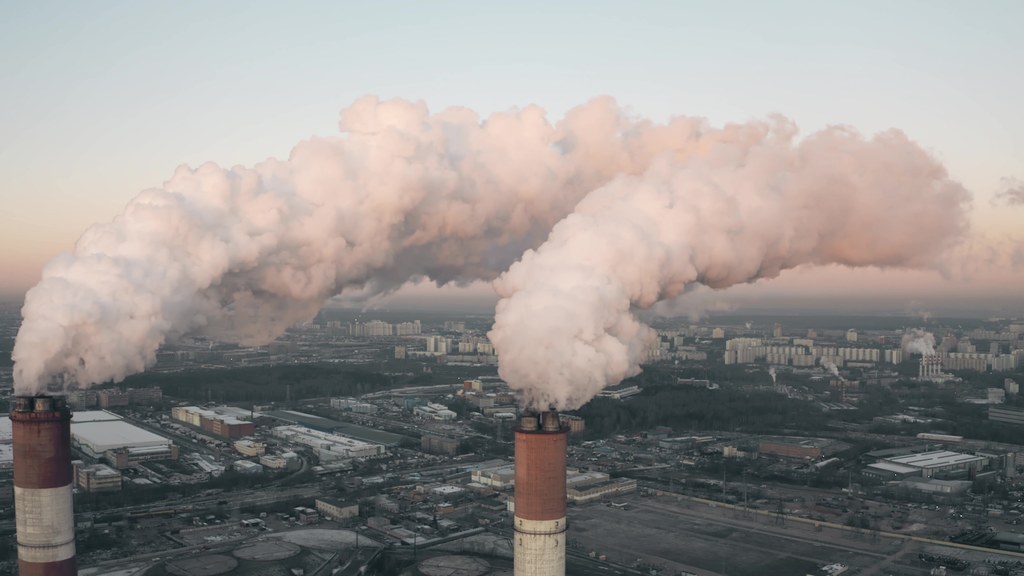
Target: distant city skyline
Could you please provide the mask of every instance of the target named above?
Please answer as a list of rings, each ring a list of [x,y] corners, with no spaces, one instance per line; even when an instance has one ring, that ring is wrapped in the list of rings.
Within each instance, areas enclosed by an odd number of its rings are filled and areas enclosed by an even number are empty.
[[[0,137],[0,297],[17,299],[38,280],[44,263],[69,249],[91,224],[111,221],[140,190],[162,185],[180,164],[252,165],[268,157],[286,158],[292,146],[309,137],[336,135],[338,111],[366,93],[426,102],[432,112],[463,105],[484,114],[537,103],[554,123],[570,108],[605,93],[638,114],[661,120],[674,115],[706,116],[714,125],[782,114],[796,121],[804,135],[830,124],[847,124],[868,135],[895,126],[935,156],[973,193],[971,256],[961,256],[945,273],[830,269],[788,271],[776,279],[714,293],[700,290],[679,300],[682,312],[779,302],[876,300],[891,308],[957,305],[1019,310],[1024,282],[1023,206],[1011,202],[1024,174],[1024,120],[1017,103],[1024,100],[1024,80],[1012,72],[1024,54],[1024,40],[1016,29],[1024,10],[1017,2],[921,2],[826,5],[811,2],[695,4],[564,3],[554,7],[538,3],[474,12],[455,2],[394,8],[316,3],[293,7],[233,2],[158,7],[104,2],[85,5],[36,4],[20,6],[0,23],[0,62],[7,73],[1,78]],[[485,284],[465,290],[412,287],[371,304],[383,306],[426,300],[485,304],[496,299]],[[989,246],[997,241],[1005,252],[995,255]]]

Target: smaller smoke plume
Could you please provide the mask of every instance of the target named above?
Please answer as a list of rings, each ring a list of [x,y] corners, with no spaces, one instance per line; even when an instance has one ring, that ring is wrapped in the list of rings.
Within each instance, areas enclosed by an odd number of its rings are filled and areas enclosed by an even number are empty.
[[[774,366],[770,366],[772,367],[769,367],[769,374],[774,384],[778,383],[777,382],[777,374]]]
[[[913,328],[902,337],[901,346],[904,352],[925,355],[935,355],[935,338],[933,334],[922,329]]]
[[[752,328],[752,323],[748,321],[744,324],[746,329],[749,330]]]
[[[832,362],[825,359],[822,363],[822,367],[829,371],[831,374],[837,378],[842,379],[841,375],[839,374],[838,367]]]
[[[1002,190],[994,195],[993,204],[997,205],[1018,206],[1024,206],[1024,182],[1015,178],[1003,178],[1001,183],[1002,185]]]
[[[907,314],[921,318],[924,323],[928,323],[932,317],[932,313],[924,308],[924,303],[916,299],[910,301],[907,307]]]

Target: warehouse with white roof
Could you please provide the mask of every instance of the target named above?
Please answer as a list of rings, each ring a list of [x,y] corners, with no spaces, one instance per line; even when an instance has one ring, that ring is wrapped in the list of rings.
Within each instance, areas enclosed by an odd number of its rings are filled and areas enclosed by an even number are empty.
[[[862,471],[863,475],[881,481],[895,481],[915,477],[957,479],[968,479],[984,467],[987,459],[983,456],[939,450],[888,457],[867,466]]]
[[[105,460],[116,468],[123,468],[133,462],[157,460],[177,459],[178,453],[177,447],[168,439],[126,422],[117,415],[104,411],[88,411],[75,413],[71,425],[72,446],[91,458]]]

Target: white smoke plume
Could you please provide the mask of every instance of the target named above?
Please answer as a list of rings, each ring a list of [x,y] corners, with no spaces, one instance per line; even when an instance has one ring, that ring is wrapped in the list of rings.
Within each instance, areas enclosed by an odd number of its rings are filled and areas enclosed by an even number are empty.
[[[633,314],[680,293],[695,282],[716,288],[777,276],[782,270],[806,264],[840,264],[849,266],[922,267],[956,243],[965,231],[969,195],[934,159],[897,130],[867,140],[847,128],[829,128],[798,142],[793,125],[781,119],[691,134],[692,147],[663,156],[641,175],[622,176],[586,196],[570,215],[556,225],[542,247],[529,251],[494,283],[501,298],[490,338],[500,356],[499,374],[520,392],[527,407],[568,409],[581,405],[603,388],[639,372],[642,351],[655,334]]]
[[[919,317],[924,323],[928,323],[932,317],[932,313],[925,309],[923,302],[916,300],[911,300],[907,307],[907,313]]]
[[[824,368],[835,377],[841,380],[842,378],[836,365],[836,364],[828,360],[824,360],[821,365]]]
[[[922,329],[914,328],[908,331],[902,336],[901,343],[902,350],[906,353],[913,353],[928,356],[935,354],[935,338],[933,334]]]
[[[777,382],[777,374],[774,366],[770,366],[769,369],[769,374],[774,384],[778,383]]]
[[[429,279],[439,283],[494,279],[530,247],[536,247],[585,194],[620,175],[644,173],[654,158],[693,146],[690,136],[701,132],[702,119],[677,118],[665,126],[627,118],[611,98],[599,98],[570,111],[558,125],[549,124],[542,109],[534,106],[481,119],[475,112],[457,107],[431,115],[423,104],[365,97],[340,113],[341,136],[301,141],[286,160],[269,160],[253,167],[181,167],[162,188],[143,191],[110,223],[90,228],[70,252],[47,264],[41,282],[27,294],[14,354],[16,390],[22,394],[120,380],[153,364],[158,347],[186,334],[251,344],[268,343],[290,326],[313,318],[327,298],[352,291],[368,296],[393,290],[410,280]]]
[[[600,389],[638,371],[640,356],[654,334],[632,312],[680,294],[695,282],[715,289],[771,276],[797,265],[837,263],[852,266],[925,266],[965,232],[968,195],[933,158],[897,131],[867,140],[846,128],[830,128],[799,141],[795,127],[784,118],[713,128],[701,119],[677,117],[662,125],[625,114],[610,98],[599,98],[573,110],[554,125],[537,106],[481,118],[469,109],[450,109],[431,115],[423,104],[363,98],[341,112],[341,135],[301,142],[286,159],[226,169],[211,164],[178,170],[163,187],[141,192],[113,222],[89,229],[71,252],[52,261],[27,297],[14,353],[16,390],[20,394],[120,380],[153,364],[159,346],[189,334],[256,345],[270,341],[292,325],[311,319],[328,297],[355,291],[363,295],[386,293],[413,279],[442,283],[494,279],[501,299],[491,336],[500,357],[501,372],[528,406],[568,408],[582,404]]]

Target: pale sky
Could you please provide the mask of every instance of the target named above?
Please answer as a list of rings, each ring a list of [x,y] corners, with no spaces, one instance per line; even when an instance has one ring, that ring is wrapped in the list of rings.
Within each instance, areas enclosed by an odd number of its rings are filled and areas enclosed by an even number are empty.
[[[829,124],[848,124],[868,134],[896,126],[940,159],[975,195],[972,226],[990,238],[1024,239],[1024,208],[991,204],[1004,178],[1024,179],[1024,36],[1024,2],[903,1],[899,2],[362,2],[2,2],[0,24],[0,295],[18,296],[35,283],[46,260],[67,249],[90,224],[109,221],[142,189],[161,185],[179,164],[249,165],[269,157],[285,157],[302,138],[336,133],[339,110],[365,94],[425,101],[433,112],[457,104],[486,113],[537,103],[556,121],[570,107],[608,93],[637,114],[662,120],[676,114],[708,117],[715,125],[780,113],[794,119],[805,134]],[[997,277],[986,272],[951,282],[934,273],[827,272],[799,272],[740,292],[818,286],[829,289],[901,287],[899,298],[937,298],[960,294],[1024,292],[1024,273],[1004,271]]]

